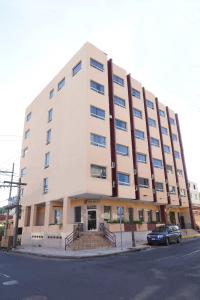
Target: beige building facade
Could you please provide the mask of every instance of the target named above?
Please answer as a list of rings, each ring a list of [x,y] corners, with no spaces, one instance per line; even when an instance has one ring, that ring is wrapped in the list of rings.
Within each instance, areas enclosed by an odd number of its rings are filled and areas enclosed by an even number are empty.
[[[84,231],[97,230],[102,222],[112,230],[112,226],[119,221],[120,212],[125,224],[142,224],[147,231],[153,223],[175,223],[185,227],[191,227],[191,208],[188,182],[178,117],[172,110],[165,106],[149,91],[123,69],[109,60],[106,54],[91,44],[87,42],[26,109],[21,162],[21,178],[27,185],[24,189],[21,201],[22,207],[22,224],[23,228],[22,239],[22,244],[39,243],[54,246],[62,246],[65,238],[73,230],[75,225],[81,223]]]

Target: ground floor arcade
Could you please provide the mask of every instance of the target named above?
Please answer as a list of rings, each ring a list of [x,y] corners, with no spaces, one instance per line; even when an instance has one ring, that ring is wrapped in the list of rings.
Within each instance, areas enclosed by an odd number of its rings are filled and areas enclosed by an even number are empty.
[[[100,224],[104,223],[111,232],[119,231],[120,218],[123,225],[123,231],[141,231],[145,232],[153,229],[158,224],[168,223],[179,224],[182,228],[186,227],[190,227],[189,209],[186,207],[172,206],[155,203],[149,201],[143,202],[135,200],[113,199],[79,199],[67,198],[65,199],[60,199],[38,204],[23,206],[22,211],[22,217],[21,221],[23,229],[22,239],[22,243],[26,244],[35,243],[44,243],[44,239],[47,245],[62,245],[64,238],[73,231],[75,227],[80,223],[83,231],[98,231]],[[134,226],[129,226],[134,223]]]

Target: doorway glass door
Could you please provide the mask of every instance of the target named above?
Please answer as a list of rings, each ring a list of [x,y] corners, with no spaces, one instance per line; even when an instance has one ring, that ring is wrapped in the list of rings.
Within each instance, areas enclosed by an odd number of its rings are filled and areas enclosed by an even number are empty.
[[[96,222],[97,224],[96,215],[96,210],[88,210],[88,230],[96,230],[97,225]]]

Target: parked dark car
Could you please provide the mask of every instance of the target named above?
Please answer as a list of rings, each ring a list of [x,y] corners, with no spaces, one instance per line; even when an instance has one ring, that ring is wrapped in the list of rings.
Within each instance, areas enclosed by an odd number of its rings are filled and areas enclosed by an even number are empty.
[[[162,244],[168,245],[172,243],[180,243],[181,241],[182,235],[179,226],[175,225],[163,225],[155,228],[152,232],[147,235],[147,241],[149,245]]]

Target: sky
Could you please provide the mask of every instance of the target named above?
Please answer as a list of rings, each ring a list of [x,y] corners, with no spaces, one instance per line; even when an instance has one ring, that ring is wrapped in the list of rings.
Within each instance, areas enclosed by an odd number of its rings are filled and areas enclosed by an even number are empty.
[[[179,116],[189,179],[198,183],[200,188],[200,174],[199,170],[200,162],[200,141],[199,137],[200,125],[200,41],[199,37],[200,27],[200,0],[170,0],[166,1],[158,0],[55,0],[0,0],[0,88],[1,92],[0,103],[0,171],[11,170],[13,161],[15,165],[15,179],[18,180],[22,136],[25,110],[28,105],[79,49],[87,40],[108,54],[108,57],[142,83],[144,87],[155,94],[161,102],[173,109]],[[8,197],[8,188],[4,189],[0,188],[0,206],[4,204],[4,200]],[[0,172],[0,181],[9,180],[9,175],[4,176]]]

